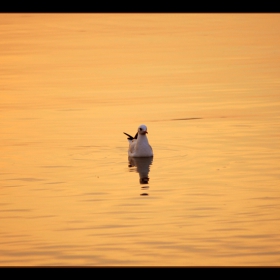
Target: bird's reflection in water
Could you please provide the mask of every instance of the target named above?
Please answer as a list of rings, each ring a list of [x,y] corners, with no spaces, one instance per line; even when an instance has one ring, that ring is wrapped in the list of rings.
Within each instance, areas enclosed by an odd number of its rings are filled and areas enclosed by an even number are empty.
[[[149,188],[148,184],[150,179],[149,177],[150,165],[152,165],[153,159],[153,157],[128,157],[129,165],[127,165],[131,168],[135,167],[135,172],[139,173],[139,181],[141,185],[145,185],[147,186],[142,186],[141,189],[147,189]],[[147,193],[143,193],[140,195],[148,195]]]

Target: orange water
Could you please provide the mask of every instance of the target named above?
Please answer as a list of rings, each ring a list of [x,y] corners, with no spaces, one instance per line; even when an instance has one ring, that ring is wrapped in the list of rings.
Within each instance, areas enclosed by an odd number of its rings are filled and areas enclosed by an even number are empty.
[[[0,266],[29,265],[150,266],[179,265],[183,266],[280,265],[280,260],[280,116],[280,42],[279,38],[280,14],[0,14],[0,134],[0,222]],[[152,161],[135,162],[133,167],[127,156],[128,144],[124,132],[134,135],[142,122],[148,126],[148,137],[155,155]],[[148,184],[140,184],[141,172],[146,172],[150,179]]]

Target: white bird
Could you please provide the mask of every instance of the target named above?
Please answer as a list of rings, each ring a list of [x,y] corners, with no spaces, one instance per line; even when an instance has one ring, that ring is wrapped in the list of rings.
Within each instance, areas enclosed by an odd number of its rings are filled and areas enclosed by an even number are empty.
[[[123,133],[129,137],[127,138],[129,143],[128,154],[129,157],[151,157],[153,156],[153,152],[152,148],[149,143],[146,134],[148,133],[146,125],[141,124],[138,128],[138,131],[134,137],[133,137],[125,132]]]

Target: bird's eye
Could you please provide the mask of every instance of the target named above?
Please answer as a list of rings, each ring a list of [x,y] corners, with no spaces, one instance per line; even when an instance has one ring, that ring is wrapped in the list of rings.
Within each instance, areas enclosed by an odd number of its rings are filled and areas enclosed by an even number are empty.
[[[140,129],[141,132],[142,130],[142,128],[138,128]]]

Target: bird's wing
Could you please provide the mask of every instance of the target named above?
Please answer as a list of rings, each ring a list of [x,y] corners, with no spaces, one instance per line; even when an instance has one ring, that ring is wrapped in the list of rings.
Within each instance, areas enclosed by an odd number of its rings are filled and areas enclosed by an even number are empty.
[[[129,137],[126,139],[130,140],[133,140],[134,138],[130,135],[124,132],[123,133]]]
[[[129,141],[130,143],[129,142],[129,147],[128,151],[131,156],[133,153],[134,153],[137,140],[135,139],[131,141]]]

